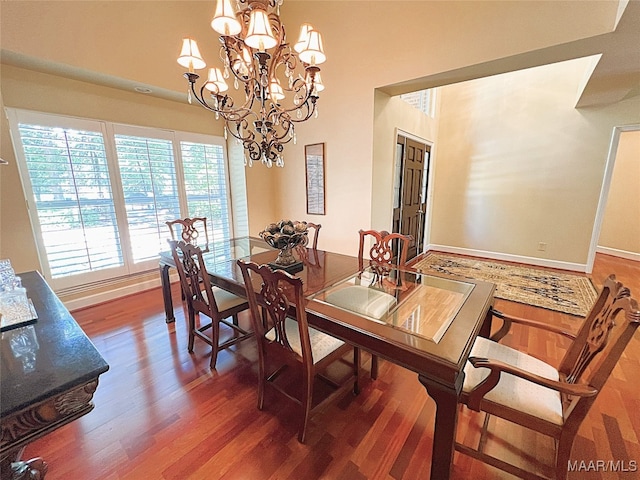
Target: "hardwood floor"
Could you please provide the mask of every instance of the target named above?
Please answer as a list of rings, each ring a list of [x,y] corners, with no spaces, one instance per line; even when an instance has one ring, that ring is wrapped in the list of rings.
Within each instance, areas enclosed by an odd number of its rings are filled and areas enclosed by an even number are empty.
[[[209,346],[197,341],[194,354],[188,354],[184,311],[176,301],[176,323],[165,325],[161,291],[157,289],[73,313],[112,368],[102,376],[94,400],[96,407],[90,414],[29,445],[23,457],[43,456],[50,465],[46,480],[141,479],[306,479],[428,479],[435,407],[414,373],[382,360],[378,379],[372,383],[364,374],[360,396],[347,396],[311,417],[307,445],[298,444],[296,407],[279,396],[268,395],[264,412],[256,409],[257,363],[255,345],[248,341],[219,354],[216,372],[209,369]],[[582,471],[569,473],[569,479],[639,479],[640,463],[640,333],[636,334],[582,426],[571,456],[575,461],[613,461],[630,471],[637,464],[637,472]],[[549,458],[553,449],[549,439],[505,423],[495,426],[513,445],[493,441],[490,449],[509,460],[520,449],[534,460]],[[533,352],[556,365],[563,352],[564,340],[515,326],[504,343]],[[640,298],[640,263],[598,254],[592,279],[598,289],[610,272],[632,289],[636,298]],[[496,309],[577,329],[580,318],[498,299]],[[453,471],[453,479],[507,479],[513,477],[456,452]],[[461,408],[457,437],[467,441],[477,435],[478,415]]]

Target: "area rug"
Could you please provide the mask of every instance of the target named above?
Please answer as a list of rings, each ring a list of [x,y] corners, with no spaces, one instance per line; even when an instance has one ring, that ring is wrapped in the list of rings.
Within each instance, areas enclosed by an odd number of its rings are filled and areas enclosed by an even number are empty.
[[[597,297],[597,292],[589,278],[573,274],[561,273],[539,269],[465,257],[460,257],[436,253],[431,253],[415,264],[415,268],[426,273],[430,271],[477,280],[491,282],[496,284],[495,297],[511,301],[528,304],[573,315],[585,317]]]

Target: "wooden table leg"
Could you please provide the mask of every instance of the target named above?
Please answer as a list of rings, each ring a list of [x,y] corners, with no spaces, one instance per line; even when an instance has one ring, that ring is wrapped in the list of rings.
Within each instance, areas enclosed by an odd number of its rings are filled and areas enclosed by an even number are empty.
[[[161,263],[159,267],[161,280],[162,290],[166,319],[166,323],[171,323],[175,321],[173,309],[173,305],[171,293],[171,288],[169,276],[169,265]]]
[[[436,404],[436,413],[432,452],[432,459],[430,480],[446,480],[450,478],[453,461],[453,456],[455,449],[455,438],[457,425],[458,411],[458,394],[455,389],[451,389],[439,384],[433,382],[419,374],[419,380],[425,387],[430,397],[433,398]]]
[[[489,308],[485,317],[485,319],[483,323],[479,332],[479,336],[486,338],[490,338],[491,334],[492,322],[493,315],[492,314],[492,308]]]

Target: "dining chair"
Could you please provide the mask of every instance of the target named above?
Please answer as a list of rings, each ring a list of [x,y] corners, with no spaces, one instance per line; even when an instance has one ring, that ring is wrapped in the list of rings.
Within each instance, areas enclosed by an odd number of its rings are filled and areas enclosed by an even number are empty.
[[[199,246],[203,252],[209,252],[209,241],[207,223],[207,217],[195,217],[191,218],[187,217],[187,218],[170,221],[165,222],[169,229],[171,236],[171,240],[175,240],[180,239],[187,243]],[[204,236],[204,245],[199,245],[199,239],[201,236],[201,232]],[[182,300],[185,300],[184,292],[182,292]]]
[[[464,372],[464,382],[460,401],[470,409],[486,414],[477,448],[456,442],[456,450],[517,476],[528,479],[565,479],[568,473],[572,447],[579,428],[640,323],[640,311],[637,301],[631,297],[630,291],[611,275],[604,283],[603,288],[581,327],[575,335],[554,325],[512,316],[493,310],[493,315],[503,321],[502,327],[489,339],[477,337]],[[489,434],[501,442],[508,441],[495,432],[487,433],[489,419],[492,415],[551,437],[555,440],[555,462],[535,473],[484,452],[484,446]],[[528,354],[498,343],[508,332],[513,323],[541,329],[572,339],[557,369],[550,365]]]
[[[187,243],[199,246],[203,252],[207,252],[209,249],[209,238],[207,221],[207,217],[196,217],[188,218],[187,218],[170,221],[165,222],[169,228],[172,240],[181,240]],[[202,242],[202,236],[204,236],[204,245]]]
[[[407,256],[408,250],[413,240],[413,236],[396,233],[390,233],[386,231],[366,230],[359,230],[360,237],[358,258],[359,258],[360,269],[364,269],[365,255],[365,245],[368,239],[371,243],[368,253],[369,259],[379,265],[398,266],[405,266],[407,262]]]
[[[253,332],[246,331],[238,324],[238,313],[248,309],[249,305],[245,299],[212,285],[204,262],[202,249],[184,241],[178,241],[170,240],[170,244],[173,258],[177,268],[184,297],[187,301],[188,319],[188,352],[193,353],[195,337],[199,338],[212,347],[210,367],[215,368],[219,351],[229,347],[253,336]],[[220,343],[220,323],[232,328],[233,336]],[[204,324],[200,321],[197,327],[196,322],[196,315],[200,319],[203,314],[212,320]],[[209,328],[212,332],[210,337],[205,333]],[[231,323],[226,319],[232,318]]]
[[[311,222],[307,222],[307,227],[309,230],[313,230],[313,237],[309,239],[309,244],[310,242],[312,250],[317,250],[317,246],[318,242],[319,232],[322,226],[321,224],[316,224]],[[307,246],[309,245],[308,243]]]
[[[319,232],[322,226],[323,225],[307,222],[308,231],[313,230],[313,236],[309,239],[310,233],[308,233],[306,243],[297,246],[296,250],[301,260],[309,267],[314,268],[320,268],[320,262],[317,247]],[[309,254],[308,246],[311,250],[311,254]]]
[[[258,409],[262,410],[264,405],[265,387],[269,385],[301,406],[302,412],[298,436],[299,443],[305,443],[311,412],[352,388],[355,395],[359,393],[358,379],[360,362],[360,349],[308,326],[306,304],[303,293],[302,280],[282,270],[273,270],[267,265],[260,265],[240,259],[237,262],[241,269],[247,292],[253,326],[258,344],[259,366],[258,397]],[[349,364],[351,373],[338,381],[329,378],[326,374],[326,367],[335,362]],[[334,389],[332,393],[319,402],[313,397],[314,385],[321,380]],[[349,362],[344,358],[351,351],[353,355],[353,361]],[[291,307],[295,308],[294,314]]]
[[[396,233],[390,233],[386,231],[366,230],[359,230],[360,239],[358,256],[359,262],[359,267],[361,271],[365,269],[365,245],[368,240],[371,242],[369,249],[368,254],[372,267],[382,276],[393,266],[405,266],[407,262],[407,252],[413,240],[413,236]],[[372,379],[377,379],[378,373],[378,356],[372,355],[370,375]]]

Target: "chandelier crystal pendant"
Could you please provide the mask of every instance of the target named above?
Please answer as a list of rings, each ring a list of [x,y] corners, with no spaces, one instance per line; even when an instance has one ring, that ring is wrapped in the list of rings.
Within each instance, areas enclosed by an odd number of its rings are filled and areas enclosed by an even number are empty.
[[[194,70],[207,68],[194,39],[184,38],[178,63],[189,70],[184,75],[189,82],[188,99],[194,98],[205,108],[215,113],[216,119],[222,117],[225,122],[225,139],[228,132],[244,145],[245,152],[245,166],[259,160],[267,166],[284,166],[283,145],[296,139],[294,124],[305,121],[317,114],[318,93],[324,89],[320,76],[320,65],[326,60],[321,34],[309,24],[302,24],[297,42],[292,47],[287,41],[284,27],[279,16],[279,8],[284,0],[236,0],[237,8],[232,5],[231,0],[218,0],[211,26],[220,35],[222,68],[210,68],[206,81],[199,87],[195,86],[200,77]],[[233,83],[235,94],[231,96],[227,79]]]

